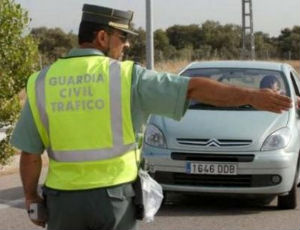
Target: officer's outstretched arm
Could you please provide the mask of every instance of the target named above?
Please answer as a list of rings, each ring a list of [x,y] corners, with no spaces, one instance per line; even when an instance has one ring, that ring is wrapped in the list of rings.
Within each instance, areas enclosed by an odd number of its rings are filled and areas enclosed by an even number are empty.
[[[286,96],[278,94],[269,89],[253,89],[238,87],[218,82],[217,81],[201,77],[195,77],[190,79],[188,89],[187,97],[194,100],[205,103],[210,104],[217,106],[230,106],[251,105],[256,109],[269,111],[277,113],[281,113],[282,111],[287,110],[292,107],[291,99]]]

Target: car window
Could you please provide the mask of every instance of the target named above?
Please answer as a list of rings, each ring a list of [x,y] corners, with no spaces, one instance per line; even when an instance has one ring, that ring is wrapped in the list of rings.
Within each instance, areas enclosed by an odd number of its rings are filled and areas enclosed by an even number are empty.
[[[204,77],[208,78],[213,79],[220,82],[237,86],[257,89],[262,88],[269,88],[283,95],[290,95],[289,88],[287,84],[287,80],[284,76],[282,72],[278,71],[257,69],[249,69],[245,68],[241,69],[227,68],[200,68],[196,69],[188,69],[184,71],[181,75],[192,77]],[[202,105],[196,102],[191,102],[190,108],[194,108],[196,104],[201,107],[205,107],[208,105]],[[252,109],[250,106],[246,105],[241,107],[231,109]]]

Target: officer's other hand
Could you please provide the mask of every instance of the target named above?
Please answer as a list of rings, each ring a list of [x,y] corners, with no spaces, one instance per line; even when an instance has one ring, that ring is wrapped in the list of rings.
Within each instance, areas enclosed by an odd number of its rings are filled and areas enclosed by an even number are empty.
[[[25,199],[25,202],[26,210],[30,210],[30,204],[33,203],[42,203],[42,204],[44,203],[44,199],[40,196],[39,195],[36,195],[29,197]],[[29,217],[30,221],[36,225],[43,227],[45,227],[46,223],[47,222],[43,221],[34,220]]]
[[[255,91],[253,95],[252,96],[252,100],[251,105],[255,108],[259,110],[264,110],[276,113],[280,113],[284,111],[286,111],[292,107],[292,102],[290,98],[284,95],[281,95],[277,93],[270,89],[262,89]]]

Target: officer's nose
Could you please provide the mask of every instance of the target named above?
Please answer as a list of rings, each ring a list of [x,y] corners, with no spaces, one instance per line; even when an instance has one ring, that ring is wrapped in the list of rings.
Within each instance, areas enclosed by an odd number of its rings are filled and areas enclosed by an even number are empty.
[[[125,48],[130,48],[130,43],[127,39],[124,45]]]

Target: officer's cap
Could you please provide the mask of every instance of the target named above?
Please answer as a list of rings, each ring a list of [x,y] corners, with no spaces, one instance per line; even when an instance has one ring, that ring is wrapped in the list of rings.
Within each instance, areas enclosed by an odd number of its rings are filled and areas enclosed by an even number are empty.
[[[134,12],[130,11],[123,11],[105,7],[95,5],[85,4],[83,6],[82,22],[83,21],[96,23],[102,25],[106,25],[113,28],[135,35],[137,35],[137,33],[133,32],[130,28],[130,24],[132,20]]]

